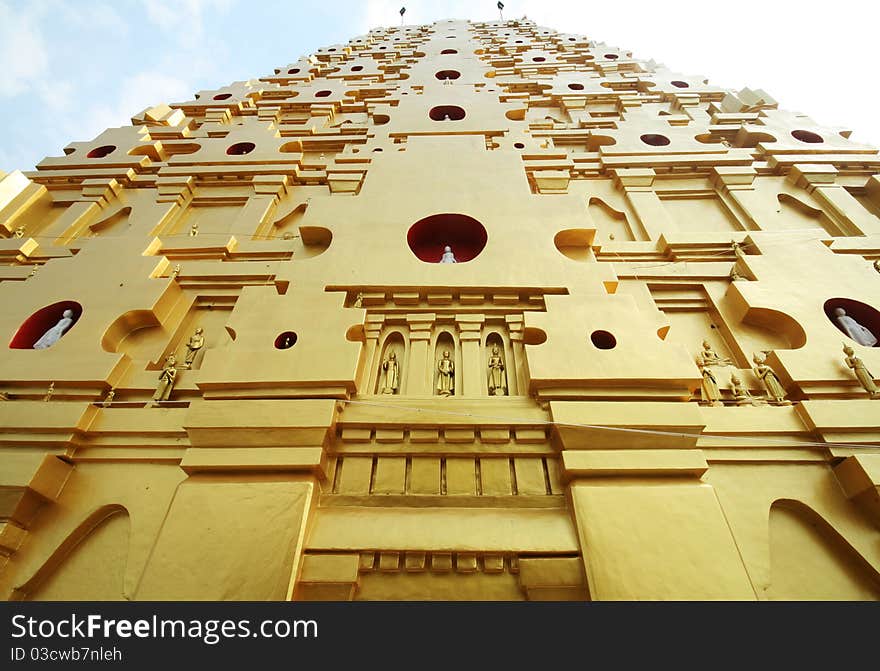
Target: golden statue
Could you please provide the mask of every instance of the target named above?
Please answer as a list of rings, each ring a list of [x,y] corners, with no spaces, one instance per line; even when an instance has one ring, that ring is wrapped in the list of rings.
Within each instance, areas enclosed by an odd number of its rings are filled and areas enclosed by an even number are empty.
[[[187,369],[191,368],[194,360],[199,351],[204,345],[203,328],[199,327],[190,338],[187,344],[187,352],[184,364]]]
[[[170,279],[174,280],[178,277],[181,270],[181,268],[180,264],[177,264],[173,267],[171,275],[170,273]]]
[[[713,350],[710,344],[706,339],[702,343],[703,348],[700,354],[701,361],[704,366],[728,366],[734,364],[730,359],[721,357]]]
[[[115,395],[115,389],[111,388],[102,402],[101,406],[105,408],[109,407],[113,404]]]
[[[450,357],[450,353],[448,350],[443,352],[443,356],[438,363],[437,391],[439,395],[445,396],[454,395],[454,364]]]
[[[392,351],[387,358],[382,364],[382,369],[384,373],[384,383],[382,391],[383,394],[395,394],[399,393],[400,378],[399,373],[399,364],[396,357],[396,353]]]
[[[493,346],[491,354],[488,361],[488,385],[489,395],[507,395],[507,388],[504,362],[497,346]]]
[[[190,237],[195,237],[198,235],[199,231],[198,223],[196,222],[191,225],[189,233]]]
[[[23,238],[25,230],[23,226],[18,226],[14,231],[14,237],[17,238]]]
[[[731,385],[735,401],[738,406],[747,405],[756,406],[767,405],[767,402],[762,399],[752,396],[739,377],[735,373],[731,377]]]
[[[867,369],[861,359],[855,356],[854,351],[850,346],[844,345],[843,350],[846,355],[845,361],[847,366],[852,369],[856,377],[862,386],[868,393],[871,399],[875,399],[880,398],[880,391],[874,381],[873,376]]]
[[[356,295],[356,298],[354,302],[353,307],[358,308],[362,308],[363,306],[363,294],[364,293],[360,292]]]
[[[711,406],[723,406],[720,393],[716,379],[710,367],[698,359],[697,364],[700,369],[703,378],[702,387],[702,395],[703,401],[707,403]]]
[[[48,402],[51,400],[55,390],[55,383],[51,382],[44,397],[43,401]]]
[[[157,406],[160,402],[169,400],[175,381],[177,375],[176,358],[173,353],[167,357],[162,371],[159,377],[159,382],[156,390],[152,398],[151,406]]]
[[[785,399],[786,392],[775,373],[770,366],[765,363],[765,355],[756,352],[753,356],[753,360],[756,366],[753,370],[759,379],[763,381],[768,393],[770,403],[774,405],[791,405],[791,402]]]

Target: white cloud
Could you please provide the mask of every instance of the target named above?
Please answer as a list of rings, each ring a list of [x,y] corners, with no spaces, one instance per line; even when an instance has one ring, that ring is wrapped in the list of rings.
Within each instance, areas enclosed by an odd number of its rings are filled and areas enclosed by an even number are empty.
[[[149,20],[164,30],[169,32],[180,31],[201,38],[204,33],[204,14],[211,12],[228,12],[232,5],[232,0],[144,0],[143,5]]]
[[[13,10],[6,2],[0,2],[0,74],[0,96],[14,96],[28,91],[39,78],[47,71],[49,60],[45,40],[34,16],[26,9]]]

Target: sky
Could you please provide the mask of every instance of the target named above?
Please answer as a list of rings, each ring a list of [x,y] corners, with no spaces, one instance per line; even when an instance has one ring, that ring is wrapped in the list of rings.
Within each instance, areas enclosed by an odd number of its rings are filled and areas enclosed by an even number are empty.
[[[29,170],[45,156],[60,156],[68,142],[91,140],[106,128],[130,124],[130,117],[154,103],[190,100],[197,90],[218,88],[233,81],[258,78],[325,45],[346,41],[375,27],[400,24],[399,7],[406,6],[405,23],[420,24],[448,18],[490,20],[499,18],[495,0],[445,1],[380,0],[308,2],[273,0],[0,0],[0,171]],[[726,3],[703,0],[619,0],[615,2],[533,0],[505,2],[504,19],[527,17],[542,25],[632,51],[635,58],[655,60],[680,73],[704,75],[714,85],[737,90],[745,86],[764,89],[785,108],[807,114],[821,125],[853,130],[852,139],[880,146],[880,89],[877,85],[880,2],[864,0],[775,0],[762,3]]]

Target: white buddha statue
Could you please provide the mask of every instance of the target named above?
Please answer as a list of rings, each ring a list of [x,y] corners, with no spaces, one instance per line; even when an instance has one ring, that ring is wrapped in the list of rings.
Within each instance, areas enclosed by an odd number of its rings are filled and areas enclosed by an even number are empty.
[[[72,325],[74,314],[72,310],[68,309],[62,313],[62,317],[55,326],[51,328],[38,340],[33,344],[33,349],[45,349],[50,347],[56,343],[62,336],[67,329]]]
[[[443,254],[441,258],[440,263],[457,263],[457,262],[450,246],[445,246]]]
[[[834,309],[835,321],[848,336],[857,342],[862,345],[871,347],[877,344],[878,340],[876,336],[868,329],[851,317],[847,315],[843,308],[838,307]]]

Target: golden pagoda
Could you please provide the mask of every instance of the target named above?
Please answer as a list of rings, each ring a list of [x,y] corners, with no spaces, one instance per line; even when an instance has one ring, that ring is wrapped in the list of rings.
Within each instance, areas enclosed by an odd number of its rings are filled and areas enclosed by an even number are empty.
[[[128,125],[70,145],[29,172],[0,173],[0,503],[0,598],[12,600],[859,600],[880,598],[880,279],[880,153],[779,104],[764,90],[727,91],[579,34],[560,33],[525,19],[488,22],[449,21],[377,29],[251,79],[143,110]]]

